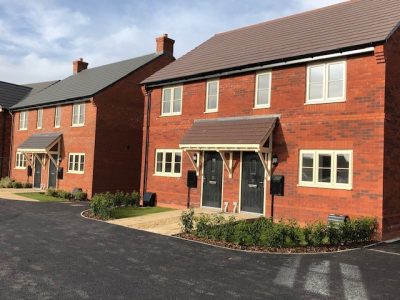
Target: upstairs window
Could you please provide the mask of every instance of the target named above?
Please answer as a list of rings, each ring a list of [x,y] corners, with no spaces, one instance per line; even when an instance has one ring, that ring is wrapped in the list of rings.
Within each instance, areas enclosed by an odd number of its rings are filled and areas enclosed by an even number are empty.
[[[180,177],[181,175],[182,154],[182,150],[156,150],[155,173],[156,175],[174,177]]]
[[[218,110],[219,87],[219,81],[217,80],[207,81],[206,104],[206,112],[217,112]]]
[[[164,88],[162,94],[162,116],[165,116],[180,115],[182,110],[182,86],[175,86],[177,87],[172,87]]]
[[[21,111],[19,117],[20,117],[19,122],[19,129],[22,130],[27,130],[28,126],[28,111]]]
[[[15,168],[18,169],[25,169],[26,167],[26,158],[24,154],[20,152],[17,152],[16,155],[16,161]]]
[[[83,126],[85,121],[85,103],[78,103],[80,104],[75,104],[73,105],[72,118],[72,126],[76,127]]]
[[[340,61],[338,62],[334,62],[321,64],[309,65],[307,69],[307,95],[306,104],[320,103],[339,102],[345,100],[346,82],[346,61]]]
[[[43,109],[38,109],[37,112],[37,129],[41,129],[42,128],[43,118]]]
[[[56,107],[55,108],[54,123],[54,127],[57,128],[59,128],[61,124],[61,106],[58,106]]]
[[[266,108],[270,107],[271,87],[271,72],[265,72],[261,73],[256,74],[256,84],[255,103],[255,108]]]
[[[352,186],[352,151],[348,150],[302,150],[300,152],[299,183],[301,186],[320,187],[342,189],[350,189]]]

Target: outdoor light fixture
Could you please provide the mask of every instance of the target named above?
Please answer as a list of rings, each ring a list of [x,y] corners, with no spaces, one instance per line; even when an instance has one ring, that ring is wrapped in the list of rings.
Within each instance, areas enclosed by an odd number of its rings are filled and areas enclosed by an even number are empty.
[[[193,156],[193,159],[194,163],[197,163],[198,156],[196,152]]]
[[[272,165],[276,167],[278,164],[278,157],[275,153],[272,157]]]

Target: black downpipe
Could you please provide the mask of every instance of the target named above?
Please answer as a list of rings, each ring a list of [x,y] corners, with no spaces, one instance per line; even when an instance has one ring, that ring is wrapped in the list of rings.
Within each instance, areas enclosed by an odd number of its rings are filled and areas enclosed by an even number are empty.
[[[146,96],[147,100],[146,101],[147,105],[146,120],[146,130],[145,153],[144,166],[143,187],[143,197],[147,190],[147,184],[148,166],[148,162],[149,142],[149,132],[150,122],[151,102],[151,94],[152,90],[146,87]]]
[[[1,149],[0,162],[0,178],[2,178],[4,174],[3,173],[3,168],[4,162],[5,156],[4,158],[5,148],[6,128],[6,120],[7,116],[5,111],[2,112],[3,116],[3,122],[2,139]]]

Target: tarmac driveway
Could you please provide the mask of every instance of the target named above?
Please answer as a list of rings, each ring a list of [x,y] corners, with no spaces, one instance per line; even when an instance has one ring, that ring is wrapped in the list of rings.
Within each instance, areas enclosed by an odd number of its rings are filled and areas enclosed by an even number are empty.
[[[247,299],[286,298],[375,299],[396,299],[400,283],[400,256],[366,249],[333,254],[307,255],[285,255],[253,254],[222,249],[81,218],[79,214],[84,208],[61,203],[40,203],[0,200],[0,299],[187,299],[208,298],[229,299],[242,298]]]

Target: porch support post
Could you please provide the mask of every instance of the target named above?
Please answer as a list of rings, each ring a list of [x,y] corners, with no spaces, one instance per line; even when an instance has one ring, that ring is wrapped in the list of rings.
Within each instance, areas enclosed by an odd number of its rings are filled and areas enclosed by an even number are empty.
[[[28,164],[29,165],[33,168],[33,159],[31,162],[31,159],[26,152],[23,152],[24,157],[25,155],[26,161]]]
[[[223,161],[224,165],[227,170],[229,174],[229,178],[232,178],[232,158],[230,158],[230,162],[229,163],[227,162],[225,154],[227,152],[221,151],[217,151],[220,155]]]
[[[267,175],[267,179],[270,180],[271,174],[271,172],[269,166],[268,160],[270,160],[269,158],[270,154],[266,154],[267,156],[267,158],[266,158],[264,153],[263,153],[260,151],[256,151],[257,155],[258,154],[261,161],[265,170]]]
[[[39,157],[37,153],[35,153],[33,154],[35,158],[37,158],[40,163],[44,169],[45,167],[45,165],[43,160]]]

